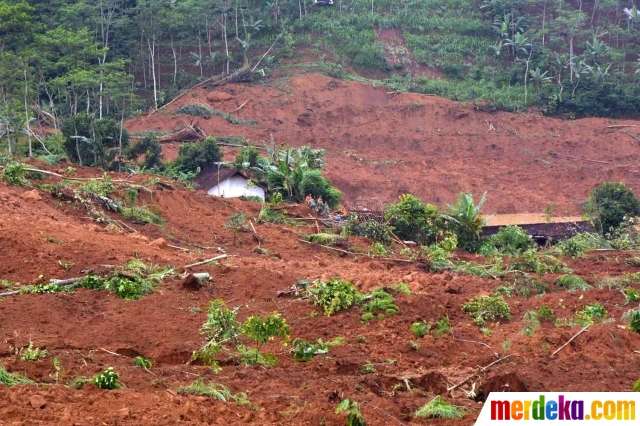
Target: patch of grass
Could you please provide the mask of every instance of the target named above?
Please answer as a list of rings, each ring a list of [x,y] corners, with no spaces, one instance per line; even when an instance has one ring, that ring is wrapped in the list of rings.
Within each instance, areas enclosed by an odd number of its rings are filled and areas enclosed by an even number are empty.
[[[497,318],[510,319],[510,310],[509,306],[502,297],[497,295],[488,296],[477,296],[462,306],[463,311],[467,312],[473,319],[474,323],[482,327],[486,325],[486,320],[493,320]]]
[[[556,279],[556,286],[565,289],[570,292],[579,291],[587,291],[593,287],[580,277],[576,275],[562,275]]]
[[[176,392],[182,395],[188,394],[206,396],[213,398],[226,403],[232,401],[241,404],[248,404],[247,395],[243,393],[235,394],[237,395],[232,394],[228,388],[222,384],[211,382],[205,383],[204,379],[200,378],[187,386],[182,386],[176,389]]]
[[[35,385],[37,383],[19,374],[15,373],[11,373],[6,370],[2,364],[0,364],[0,384],[8,387],[20,385]]]
[[[455,406],[448,403],[440,396],[436,396],[436,397],[416,411],[414,414],[415,417],[428,419],[429,418],[437,418],[458,419],[464,417],[465,413],[465,409],[462,407]]]
[[[215,116],[222,118],[231,124],[240,125],[255,125],[259,122],[255,120],[245,120],[227,113],[214,109],[202,104],[187,104],[177,109],[174,114],[175,115],[179,114],[192,116],[205,117],[205,118]]]
[[[307,236],[307,241],[323,245],[329,246],[333,246],[340,237],[339,235],[326,233],[321,233],[317,234],[312,234]]]
[[[163,219],[159,216],[144,206],[133,206],[129,207],[121,207],[120,212],[124,218],[128,219],[134,222],[143,223],[149,223],[157,225],[164,225],[165,223]]]

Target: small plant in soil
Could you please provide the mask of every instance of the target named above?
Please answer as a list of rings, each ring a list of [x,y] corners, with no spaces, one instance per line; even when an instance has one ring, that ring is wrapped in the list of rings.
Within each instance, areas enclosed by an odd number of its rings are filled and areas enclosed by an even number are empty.
[[[361,413],[359,404],[356,402],[349,399],[343,399],[338,405],[335,412],[337,414],[347,413],[346,426],[366,426],[366,422]]]
[[[314,304],[322,307],[324,311],[325,315],[329,316],[360,302],[363,297],[351,282],[345,281],[338,279],[334,279],[324,282],[319,280],[315,281],[313,285],[306,287]]]
[[[376,371],[375,366],[371,363],[369,362],[365,364],[360,368],[359,373],[363,375],[375,373]]]
[[[35,385],[35,382],[19,374],[15,373],[11,373],[6,370],[2,364],[0,364],[0,385],[8,386],[9,387],[19,385]]]
[[[302,339],[294,339],[292,343],[292,352],[294,360],[298,362],[305,362],[310,360],[317,355],[325,354],[329,353],[329,347],[336,344],[333,342],[324,343],[321,338],[315,343],[308,342]]]
[[[535,330],[540,326],[540,322],[538,316],[538,312],[536,311],[530,310],[524,313],[523,321],[527,326],[522,330],[522,334],[529,337],[533,336],[535,334]]]
[[[30,340],[28,347],[24,347],[19,350],[19,356],[22,361],[28,361],[32,362],[47,356],[47,350],[43,350],[33,346],[33,342]]]
[[[249,403],[246,394],[241,393],[233,395],[227,387],[221,384],[212,382],[207,383],[201,378],[188,385],[177,388],[176,392],[182,395],[188,394],[206,396],[213,398],[226,403],[227,402],[233,401],[241,405]]]
[[[260,363],[263,358],[267,360],[268,365],[277,360],[268,354],[266,355],[260,353],[261,347],[269,341],[273,340],[277,337],[286,340],[289,338],[290,329],[285,319],[280,317],[279,312],[275,312],[262,318],[258,316],[250,316],[242,326],[242,332],[245,336],[254,341],[256,346],[251,350],[244,351],[243,360],[251,365],[251,358],[254,357],[256,363]],[[238,349],[241,354],[243,353],[239,345]]]
[[[211,340],[219,341],[227,341],[225,340],[237,341],[241,329],[241,325],[237,320],[237,309],[230,309],[226,308],[224,301],[220,299],[211,300],[207,313],[207,319],[201,329],[201,333]]]
[[[407,342],[409,343],[408,344],[411,349],[417,352],[420,350],[421,345],[418,343],[411,340]]]
[[[545,305],[542,305],[538,310],[537,314],[540,321],[546,321],[552,323],[556,322],[556,317],[553,310],[549,307]]]
[[[101,389],[108,390],[118,389],[122,387],[118,380],[120,375],[114,371],[113,367],[109,367],[104,371],[100,373],[92,378],[91,382]]]
[[[362,321],[366,322],[373,318],[375,313],[384,316],[388,316],[396,314],[399,310],[398,306],[394,304],[394,298],[382,288],[375,289],[371,294],[364,297],[365,302],[363,308],[365,312],[362,317]]]
[[[437,418],[458,419],[464,417],[465,413],[465,409],[462,407],[455,406],[448,403],[440,396],[436,396],[436,397],[416,411],[414,415],[415,417],[428,419],[429,418]]]
[[[501,296],[493,295],[491,296],[477,296],[462,306],[463,311],[467,312],[473,319],[474,323],[482,327],[486,325],[486,320],[493,320],[497,318],[510,319],[510,309],[508,305]]]
[[[636,333],[640,333],[640,310],[636,309],[631,309],[621,316],[623,320],[629,321],[629,329]]]
[[[142,356],[136,356],[133,361],[133,365],[139,367],[146,369],[148,369],[152,368],[153,364],[152,360],[150,359],[145,358]]]
[[[561,288],[565,289],[570,292],[579,291],[587,291],[593,287],[580,277],[576,275],[562,275],[556,279],[556,285]]]
[[[434,326],[435,328],[434,336],[435,338],[439,338],[451,330],[450,320],[449,320],[448,316],[445,316],[435,322]]]
[[[607,316],[607,311],[604,306],[596,302],[587,305],[581,310],[575,313],[576,322],[581,325],[584,326],[604,321]]]
[[[233,243],[235,246],[237,234],[239,232],[248,232],[249,228],[247,222],[245,213],[239,213],[232,215],[229,219],[224,225],[225,228],[232,229],[234,233],[234,238]]]
[[[420,322],[414,322],[411,326],[411,330],[414,334],[416,337],[421,338],[428,334],[430,334],[429,333],[431,329],[431,325],[427,322],[423,321],[418,321]]]
[[[623,305],[624,306],[628,305],[630,303],[634,303],[640,301],[640,292],[638,292],[638,290],[631,288],[627,288],[623,290],[622,291],[622,292],[625,297],[625,301]]]
[[[53,364],[54,372],[49,375],[56,383],[56,384],[60,382],[62,374],[64,373],[64,369],[63,369],[59,360],[58,357],[54,357],[53,360]]]

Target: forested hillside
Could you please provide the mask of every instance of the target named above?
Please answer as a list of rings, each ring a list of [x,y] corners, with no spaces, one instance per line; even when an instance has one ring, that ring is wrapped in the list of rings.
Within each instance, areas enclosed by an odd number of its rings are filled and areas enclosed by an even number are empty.
[[[488,103],[490,108],[520,110],[536,105],[547,115],[584,116],[629,116],[640,111],[640,90],[637,85],[639,12],[629,1],[611,0],[569,2],[549,0],[336,0],[333,6],[319,7],[310,0],[169,0],[25,1],[0,0],[0,115],[7,129],[22,129],[29,118],[37,117],[58,128],[60,119],[83,111],[97,118],[112,117],[118,122],[122,116],[163,105],[181,91],[211,76],[231,73],[267,54],[255,71],[258,79],[286,69],[300,60],[337,78],[377,78],[396,90],[441,95],[455,100]]]

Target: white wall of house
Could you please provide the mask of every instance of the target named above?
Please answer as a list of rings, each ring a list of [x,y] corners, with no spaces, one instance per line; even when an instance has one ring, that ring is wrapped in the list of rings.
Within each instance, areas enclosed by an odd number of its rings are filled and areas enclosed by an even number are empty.
[[[264,200],[265,200],[265,193],[264,189],[256,185],[250,184],[248,180],[240,175],[234,175],[208,190],[206,194],[229,198],[236,198],[242,196],[257,196]]]

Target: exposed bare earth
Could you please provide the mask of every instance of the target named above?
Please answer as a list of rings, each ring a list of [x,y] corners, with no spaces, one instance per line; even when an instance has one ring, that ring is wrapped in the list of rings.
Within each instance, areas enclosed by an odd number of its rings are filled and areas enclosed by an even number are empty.
[[[185,104],[200,102],[247,120],[254,119],[259,122],[256,126],[234,125],[218,117],[203,119],[195,117],[166,115],[165,111],[128,121],[126,125],[130,131],[170,131],[195,119],[209,136],[245,136],[255,143],[271,139],[295,146],[307,144],[328,150],[327,175],[348,199],[375,198],[383,202],[394,202],[400,194],[410,192],[431,203],[442,205],[453,202],[460,191],[472,192],[478,197],[487,190],[486,213],[540,213],[551,201],[556,204],[555,216],[580,214],[580,206],[593,187],[605,181],[623,181],[640,192],[639,143],[625,131],[637,137],[638,122],[627,120],[593,119],[566,121],[544,117],[535,112],[516,115],[502,112],[491,114],[467,105],[431,96],[403,93],[389,93],[388,89],[355,82],[335,80],[321,75],[306,75],[276,81],[268,85],[225,85],[212,89],[200,88],[189,93],[167,108],[168,113]],[[178,151],[176,145],[164,148],[167,158],[173,158]],[[233,98],[219,101],[221,91]],[[246,102],[239,111],[231,113]]]
[[[544,296],[508,298],[512,320],[488,323],[493,335],[486,337],[459,306],[512,281],[430,272],[420,264],[344,254],[300,242],[300,234],[317,232],[314,222],[299,227],[265,224],[254,225],[269,255],[257,254],[252,233],[239,233],[234,245],[233,231],[223,226],[232,214],[246,211],[248,219],[257,217],[260,204],[219,199],[177,188],[152,185],[153,197],[141,191],[141,203],[150,205],[167,223],[162,227],[128,223],[139,231],[130,235],[91,221],[84,209],[44,192],[0,184],[0,279],[27,284],[103,271],[132,259],[178,268],[219,254],[218,246],[232,256],[216,265],[195,266],[192,272],[210,272],[212,284],[196,291],[183,288],[179,278],[170,278],[152,294],[137,301],[124,301],[108,293],[79,289],[72,293],[9,296],[0,301],[0,362],[10,371],[24,374],[40,386],[0,387],[0,425],[166,425],[183,424],[344,425],[344,416],[333,414],[340,397],[359,402],[370,425],[433,423],[412,418],[413,412],[438,394],[470,411],[462,420],[436,420],[441,425],[472,425],[482,405],[465,396],[473,382],[486,392],[504,389],[543,391],[628,391],[638,378],[640,341],[619,318],[629,309],[620,291],[604,289],[570,293],[554,287],[555,273],[541,278],[551,286]],[[566,122],[529,115],[489,114],[437,98],[412,95],[388,95],[385,90],[319,77],[293,78],[284,90],[268,87],[225,86],[216,90],[231,93],[235,98],[215,106],[230,113],[248,99],[246,106],[234,114],[259,120],[258,126],[234,126],[216,118],[199,121],[209,135],[247,134],[254,141],[270,137],[297,145],[308,143],[328,149],[328,173],[349,198],[378,196],[386,202],[409,190],[434,203],[452,202],[458,190],[489,191],[488,212],[540,212],[549,201],[558,203],[558,214],[577,213],[575,202],[584,199],[593,185],[607,179],[624,180],[638,190],[637,174],[624,167],[565,158],[560,153],[626,165],[638,162],[636,142],[606,120]],[[191,354],[206,342],[199,332],[210,300],[218,297],[239,308],[239,319],[280,311],[291,327],[292,338],[331,340],[341,335],[345,342],[307,363],[294,363],[288,348],[272,341],[265,349],[277,355],[278,365],[268,368],[227,364],[217,376],[209,367],[190,363]],[[301,279],[326,279],[336,276],[353,281],[362,292],[405,281],[414,293],[396,295],[399,314],[361,324],[362,308],[353,308],[328,318],[307,301],[275,296]],[[552,354],[581,329],[543,323],[530,338],[523,334],[525,312],[547,304],[559,318],[567,318],[593,301],[603,304],[616,323],[595,324],[552,358]],[[593,252],[579,260],[563,259],[576,273],[592,284],[600,277],[622,275],[640,270],[624,261],[634,254],[618,252]],[[239,406],[205,397],[177,395],[175,389],[200,377],[227,385],[233,393],[247,392],[252,406]],[[107,392],[89,384],[79,391],[63,386],[76,376],[89,377],[113,365],[126,388]],[[127,123],[132,131],[169,130],[190,118],[157,114]],[[446,315],[450,318],[453,334],[415,338],[409,327],[419,319],[432,323]],[[14,351],[30,341],[50,354],[37,362],[21,361]],[[508,357],[450,394],[445,389],[509,353]],[[155,361],[149,372],[131,364],[137,354]],[[148,244],[159,237],[190,252]],[[367,252],[370,241],[351,237],[348,244]],[[310,211],[300,206],[287,208],[289,215],[309,217]],[[54,379],[53,357],[58,357],[62,368],[58,385]],[[100,176],[97,171],[79,167],[77,177]],[[461,252],[456,255],[466,261],[486,262],[480,257]],[[376,372],[364,374],[360,367],[372,362]],[[370,164],[403,158],[403,162],[390,165]],[[194,94],[202,101],[207,93],[204,89]],[[142,184],[148,176],[137,176],[132,179]]]

